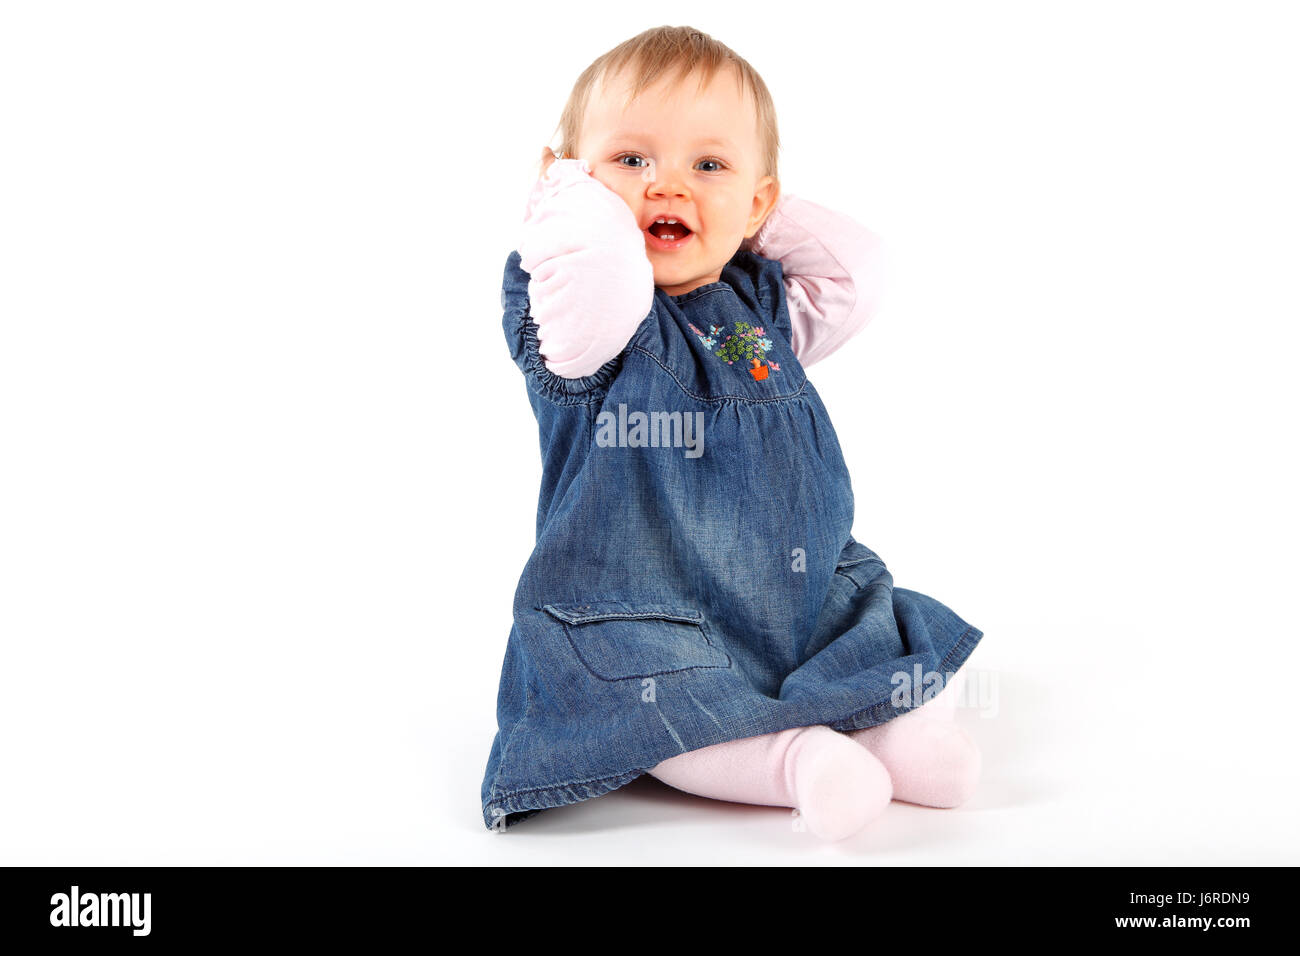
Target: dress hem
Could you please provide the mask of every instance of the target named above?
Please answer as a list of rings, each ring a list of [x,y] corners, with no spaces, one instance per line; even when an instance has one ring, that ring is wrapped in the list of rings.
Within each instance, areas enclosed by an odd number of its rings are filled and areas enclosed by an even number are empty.
[[[592,780],[576,781],[544,787],[519,789],[494,797],[483,804],[484,825],[490,830],[505,831],[542,811],[585,801],[619,789],[646,773],[650,768],[643,768]],[[915,708],[901,709],[888,698],[823,724],[840,732],[863,729],[883,723],[893,717],[880,717],[887,712],[899,717]],[[956,670],[962,666],[983,636],[983,631],[969,625],[938,665],[938,671]],[[761,733],[780,732],[791,727],[775,726]]]

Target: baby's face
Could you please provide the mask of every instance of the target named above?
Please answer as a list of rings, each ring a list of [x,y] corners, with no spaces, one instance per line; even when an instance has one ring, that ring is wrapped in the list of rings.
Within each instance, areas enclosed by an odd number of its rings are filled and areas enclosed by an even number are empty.
[[[623,198],[643,230],[647,255],[653,266],[655,285],[674,296],[720,279],[720,273],[745,238],[755,233],[779,198],[779,182],[762,174],[755,104],[747,92],[743,96],[731,70],[721,70],[701,95],[695,94],[695,75],[676,85],[670,76],[649,87],[623,112],[620,107],[628,89],[624,75],[592,90],[577,156],[587,161],[595,177]],[[675,218],[690,231],[681,229],[653,225],[658,217]]]

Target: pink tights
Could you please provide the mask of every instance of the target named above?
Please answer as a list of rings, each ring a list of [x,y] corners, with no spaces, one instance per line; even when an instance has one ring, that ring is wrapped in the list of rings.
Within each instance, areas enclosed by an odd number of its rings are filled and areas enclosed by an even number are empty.
[[[853,835],[881,813],[892,799],[934,807],[956,807],[971,796],[980,774],[982,755],[968,734],[954,722],[955,706],[965,674],[958,672],[939,695],[911,712],[864,730],[841,733],[819,724],[716,744],[666,759],[648,773],[676,789],[718,800],[797,808],[808,830],[825,839],[836,840]]]

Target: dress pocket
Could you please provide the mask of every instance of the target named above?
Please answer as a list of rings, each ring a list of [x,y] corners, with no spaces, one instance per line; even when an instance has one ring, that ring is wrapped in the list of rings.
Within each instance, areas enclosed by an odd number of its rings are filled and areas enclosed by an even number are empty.
[[[701,611],[692,608],[607,601],[576,604],[546,604],[541,608],[560,623],[578,659],[595,676],[604,680],[635,679],[699,668],[725,668],[731,666],[731,657],[711,640]]]

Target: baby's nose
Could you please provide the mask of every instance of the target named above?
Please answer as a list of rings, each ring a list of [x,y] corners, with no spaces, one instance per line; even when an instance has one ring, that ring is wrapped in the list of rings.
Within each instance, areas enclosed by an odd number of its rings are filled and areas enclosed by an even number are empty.
[[[651,159],[650,164],[642,174],[642,178],[648,185],[648,191],[656,195],[664,194],[687,195],[687,190],[682,177],[673,171],[660,167],[656,167]]]

